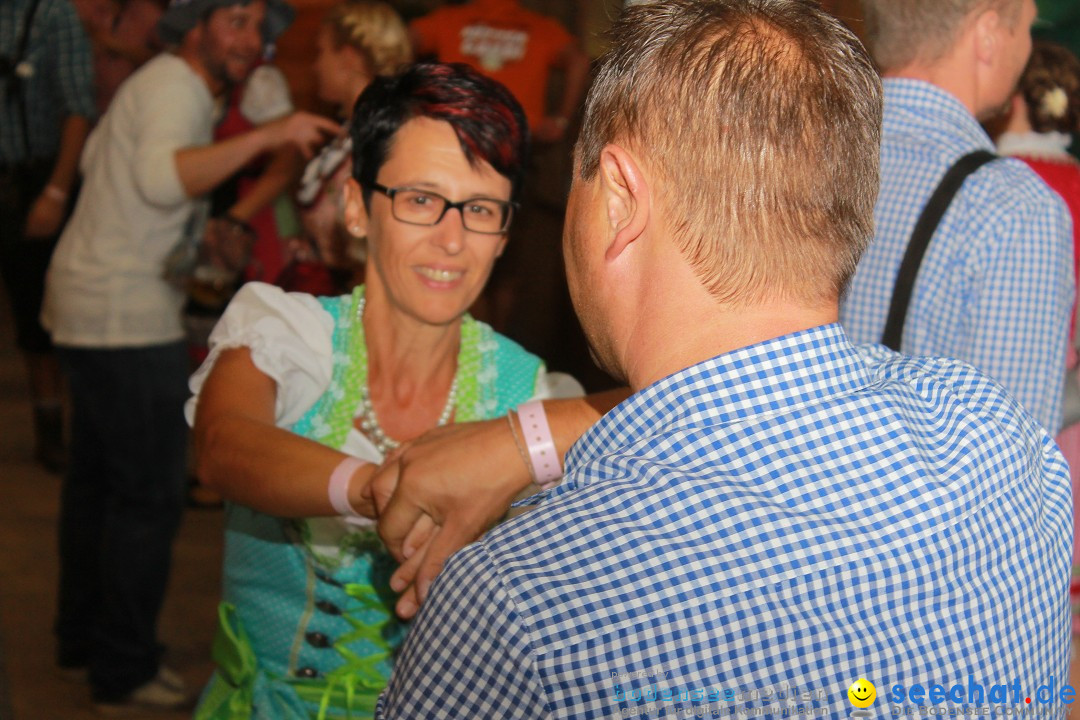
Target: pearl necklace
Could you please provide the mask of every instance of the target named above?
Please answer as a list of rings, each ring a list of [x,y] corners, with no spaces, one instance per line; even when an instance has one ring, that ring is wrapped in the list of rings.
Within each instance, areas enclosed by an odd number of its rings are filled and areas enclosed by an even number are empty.
[[[385,455],[400,446],[400,442],[392,438],[382,429],[370,398],[370,392],[367,382],[367,373],[364,372],[364,385],[361,392],[358,415],[362,429],[381,454]],[[451,385],[446,403],[437,421],[437,428],[448,423],[453,413],[457,398],[458,374],[456,369]],[[362,323],[362,319],[366,298],[361,296],[357,305],[356,321]]]

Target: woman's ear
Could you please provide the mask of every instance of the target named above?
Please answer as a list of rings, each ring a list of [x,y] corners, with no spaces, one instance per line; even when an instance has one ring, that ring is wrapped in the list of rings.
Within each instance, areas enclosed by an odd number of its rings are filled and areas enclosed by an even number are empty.
[[[355,237],[361,238],[367,236],[368,216],[361,188],[354,178],[348,178],[342,189],[343,197],[343,217],[346,231]]]

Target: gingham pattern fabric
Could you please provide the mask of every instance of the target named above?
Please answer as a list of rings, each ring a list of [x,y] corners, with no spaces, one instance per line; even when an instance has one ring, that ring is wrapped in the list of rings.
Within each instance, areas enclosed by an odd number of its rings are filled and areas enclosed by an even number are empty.
[[[907,354],[953,357],[974,365],[1007,388],[1035,418],[1054,433],[1060,428],[1065,356],[1073,294],[1071,219],[1064,203],[1021,160],[1003,159],[986,165],[967,179],[936,231],[918,275],[905,326],[902,349]],[[886,79],[880,192],[875,211],[876,235],[860,263],[839,317],[853,343],[880,343],[898,269],[918,216],[948,168],[962,156],[977,149],[995,150],[991,140],[957,98],[928,83],[907,79]]]
[[[825,717],[848,718],[847,688],[859,677],[875,683],[880,697],[873,717],[888,717],[885,695],[893,685],[966,682],[969,674],[986,685],[1018,679],[1027,690],[1066,675],[1069,637],[1067,595],[1071,553],[1071,498],[1067,467],[1049,436],[996,385],[968,366],[951,360],[911,359],[875,346],[855,348],[834,323],[716,357],[664,379],[629,398],[588,431],[566,456],[566,479],[533,511],[499,527],[453,557],[435,584],[408,638],[376,714],[382,718],[613,718],[763,709],[776,718],[795,702],[775,697],[790,688],[813,696],[802,705]],[[633,698],[650,686],[687,699],[653,703]],[[709,702],[709,693],[730,691],[738,699]],[[1040,716],[1063,717],[1061,705],[1042,707]]]
[[[7,81],[0,78],[0,164],[9,164],[31,159],[51,158],[58,151],[62,121],[70,114],[93,119],[96,115],[92,86],[92,66],[89,42],[72,4],[64,0],[41,0],[27,45],[27,58],[33,73],[24,83],[26,108],[30,133],[30,155],[27,156],[22,136],[22,122],[12,95],[8,92]],[[0,55],[11,56],[17,51],[16,42],[30,0],[3,0],[0,4]]]

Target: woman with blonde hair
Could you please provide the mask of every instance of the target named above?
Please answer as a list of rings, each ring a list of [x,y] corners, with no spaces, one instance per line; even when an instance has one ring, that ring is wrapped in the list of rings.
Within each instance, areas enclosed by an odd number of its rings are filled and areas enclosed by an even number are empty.
[[[346,231],[342,219],[342,189],[350,173],[352,144],[348,132],[344,131],[306,165],[297,195],[305,236],[293,248],[296,260],[276,283],[286,289],[329,295],[345,293],[358,283],[366,251],[362,241]],[[354,0],[336,6],[330,10],[320,28],[316,41],[317,54],[314,64],[318,99],[333,105],[346,128],[357,98],[375,77],[394,74],[412,61],[412,52],[407,29],[399,15],[383,1]]]

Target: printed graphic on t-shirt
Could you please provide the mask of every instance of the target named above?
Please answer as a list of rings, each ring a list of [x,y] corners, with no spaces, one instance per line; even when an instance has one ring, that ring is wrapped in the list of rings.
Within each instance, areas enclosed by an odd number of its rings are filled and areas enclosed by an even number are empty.
[[[461,51],[464,55],[477,58],[481,67],[490,72],[498,72],[508,63],[519,61],[525,56],[529,36],[525,31],[498,28],[482,25],[471,25],[463,28],[461,32]]]

